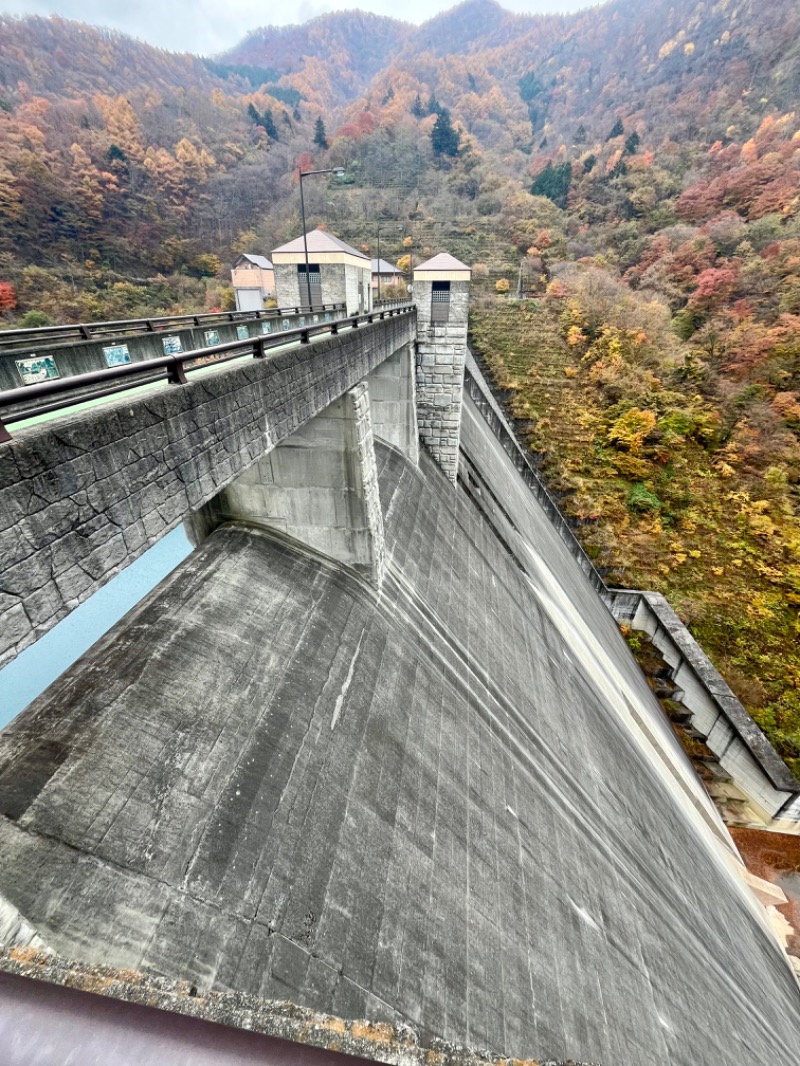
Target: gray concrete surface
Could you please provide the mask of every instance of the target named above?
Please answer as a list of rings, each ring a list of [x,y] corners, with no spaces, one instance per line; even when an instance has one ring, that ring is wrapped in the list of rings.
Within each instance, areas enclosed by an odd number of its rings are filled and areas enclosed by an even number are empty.
[[[483,419],[491,429],[511,463],[523,480],[549,521],[589,579],[594,589],[604,597],[607,591],[605,583],[589,558],[537,472],[529,452],[522,447],[486,382],[482,372],[468,350],[465,369],[464,386]]]
[[[368,383],[372,425],[376,437],[397,447],[414,463],[418,463],[419,447],[419,438],[417,414],[415,360],[412,344],[388,358],[370,373]]]
[[[384,532],[378,488],[369,392],[366,383],[362,381],[244,472],[205,507],[196,530],[204,530],[201,540],[215,527],[231,519],[277,530],[356,570],[377,587],[382,583],[385,566]]]
[[[219,528],[175,573],[0,736],[0,890],[44,941],[68,958],[136,968],[210,988],[284,999],[346,1018],[412,1023],[434,1036],[517,1056],[637,1066],[795,1066],[800,1059],[797,984],[754,898],[736,873],[736,856],[715,811],[700,794],[606,608],[486,426],[467,404],[461,440],[485,498],[455,490],[428,455],[415,467],[393,448],[377,444],[388,568],[380,596],[354,575],[288,541],[236,525]],[[484,485],[498,495],[494,509],[486,504]]]
[[[407,346],[415,331],[413,312],[275,354],[264,360],[247,360],[207,370],[184,386],[157,386],[145,394],[110,400],[103,406],[15,432],[12,441],[0,446],[0,553],[3,559],[3,583],[0,592],[0,666],[7,662],[167,532],[208,501],[260,457],[361,380],[392,353]]]

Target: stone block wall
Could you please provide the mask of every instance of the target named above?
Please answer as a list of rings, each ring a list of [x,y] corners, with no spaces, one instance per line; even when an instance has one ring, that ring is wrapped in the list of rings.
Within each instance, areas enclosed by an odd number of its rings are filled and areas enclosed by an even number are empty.
[[[416,365],[417,371],[417,401],[420,438],[454,484],[457,476],[460,425],[467,343],[469,285],[467,281],[451,281],[449,322],[434,324],[431,320],[432,281],[414,280],[414,294],[418,316]]]
[[[299,278],[296,264],[275,264],[275,286],[276,300],[279,306],[299,306],[306,302],[307,296],[301,302]]]
[[[320,267],[321,287],[323,302],[329,302],[344,303],[348,314],[355,313],[356,308],[351,307],[347,297],[346,274],[347,267],[342,264],[322,264]]]
[[[345,303],[348,315],[359,314],[358,286],[360,280],[364,290],[364,312],[371,308],[370,298],[371,278],[369,266],[361,269],[349,264],[337,263],[322,263],[320,269],[322,302],[326,304],[337,303]],[[308,299],[304,278],[298,272],[297,264],[279,264],[275,266],[276,288],[276,296],[279,306],[307,305]]]

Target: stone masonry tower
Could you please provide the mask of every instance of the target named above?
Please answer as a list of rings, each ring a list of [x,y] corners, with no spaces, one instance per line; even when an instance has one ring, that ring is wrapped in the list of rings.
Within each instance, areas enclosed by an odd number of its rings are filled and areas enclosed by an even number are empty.
[[[420,438],[454,484],[457,476],[462,400],[467,341],[470,268],[449,254],[441,253],[416,267],[413,274],[413,294],[417,309],[417,406]]]

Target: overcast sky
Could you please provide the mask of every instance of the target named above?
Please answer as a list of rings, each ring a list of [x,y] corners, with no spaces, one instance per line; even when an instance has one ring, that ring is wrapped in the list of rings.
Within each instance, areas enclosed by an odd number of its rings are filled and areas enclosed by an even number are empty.
[[[60,15],[67,18],[118,29],[162,48],[210,55],[233,46],[249,31],[262,26],[298,23],[328,11],[358,8],[419,23],[437,13],[456,6],[453,0],[406,0],[402,5],[393,0],[353,0],[340,3],[335,0],[300,0],[295,4],[265,3],[261,0],[195,0],[105,0],[0,0],[0,12],[10,14]],[[517,12],[565,12],[594,6],[599,0],[501,0],[502,6]]]

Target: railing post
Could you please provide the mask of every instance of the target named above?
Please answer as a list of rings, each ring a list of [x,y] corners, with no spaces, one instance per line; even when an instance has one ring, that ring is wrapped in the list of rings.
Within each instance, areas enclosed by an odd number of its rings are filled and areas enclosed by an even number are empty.
[[[182,385],[187,384],[187,379],[185,373],[183,359],[176,357],[169,371],[168,380],[170,384],[177,384]]]
[[[306,329],[302,329],[300,339],[302,344],[306,344],[310,343],[309,331]]]
[[[12,441],[11,435],[0,417],[0,444]]]

